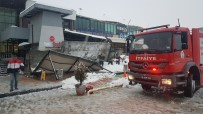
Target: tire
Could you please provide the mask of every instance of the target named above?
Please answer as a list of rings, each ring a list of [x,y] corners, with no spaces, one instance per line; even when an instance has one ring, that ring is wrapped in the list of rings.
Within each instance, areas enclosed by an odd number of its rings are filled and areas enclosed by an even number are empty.
[[[143,84],[141,85],[144,91],[148,91],[151,90],[151,87],[152,86]]]
[[[189,74],[187,80],[187,84],[185,88],[184,93],[185,97],[189,97],[192,98],[194,94],[196,86],[195,88],[195,80],[193,80],[193,74]]]

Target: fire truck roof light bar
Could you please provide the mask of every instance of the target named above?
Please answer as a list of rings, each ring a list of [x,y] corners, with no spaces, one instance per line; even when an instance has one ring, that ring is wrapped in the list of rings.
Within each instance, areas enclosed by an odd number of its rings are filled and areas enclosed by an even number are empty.
[[[169,24],[165,25],[163,25],[154,27],[146,28],[139,30],[142,32],[146,30],[156,29],[159,28],[164,28],[162,27],[169,28],[167,27],[171,25]]]

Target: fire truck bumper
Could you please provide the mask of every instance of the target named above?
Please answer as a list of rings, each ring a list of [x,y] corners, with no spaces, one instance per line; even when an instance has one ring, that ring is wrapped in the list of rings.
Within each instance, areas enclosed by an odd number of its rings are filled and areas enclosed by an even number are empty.
[[[169,75],[162,75],[146,74],[136,73],[132,72],[128,72],[128,80],[131,82],[133,82],[141,84],[149,85],[159,87],[159,86],[163,86],[173,88],[180,86],[182,86],[186,84],[185,79],[185,74]]]

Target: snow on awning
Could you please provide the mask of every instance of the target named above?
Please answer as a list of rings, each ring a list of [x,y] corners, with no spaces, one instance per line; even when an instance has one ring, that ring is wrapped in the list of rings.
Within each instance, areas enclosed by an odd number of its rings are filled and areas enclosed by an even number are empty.
[[[69,29],[65,29],[65,32],[69,32],[74,34],[78,34],[88,36],[94,37],[95,38],[106,39],[106,38],[102,36],[94,35],[89,34],[80,32],[68,30]]]
[[[122,38],[108,38],[114,43],[126,43],[126,39]]]
[[[56,79],[59,79],[59,75],[58,77],[56,70],[57,72],[57,69],[64,69],[62,70],[66,73],[73,72],[74,70],[74,66],[78,64],[79,62],[83,62],[86,67],[92,71],[97,71],[102,70],[102,68],[97,62],[85,59],[78,57],[73,56],[64,54],[63,53],[59,53],[54,51],[49,51],[43,58],[38,65],[34,70],[33,73],[35,73],[39,70],[45,70],[47,74],[48,73],[54,73],[56,77]]]

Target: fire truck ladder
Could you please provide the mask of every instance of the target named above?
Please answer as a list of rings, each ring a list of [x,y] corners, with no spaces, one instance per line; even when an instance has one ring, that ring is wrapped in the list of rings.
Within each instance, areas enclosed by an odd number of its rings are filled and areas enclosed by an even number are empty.
[[[163,28],[163,27],[167,28],[171,25],[169,24],[165,25],[163,25],[154,27],[146,28],[139,30],[142,32],[146,30],[156,29],[159,28]]]

